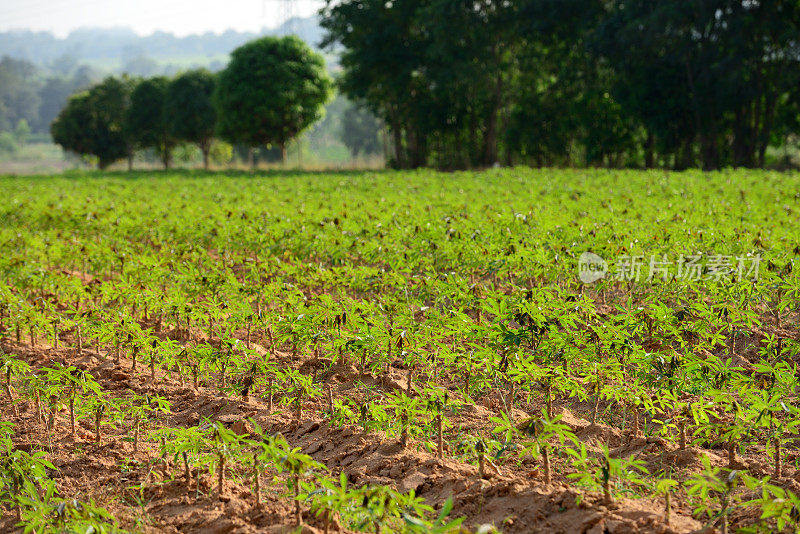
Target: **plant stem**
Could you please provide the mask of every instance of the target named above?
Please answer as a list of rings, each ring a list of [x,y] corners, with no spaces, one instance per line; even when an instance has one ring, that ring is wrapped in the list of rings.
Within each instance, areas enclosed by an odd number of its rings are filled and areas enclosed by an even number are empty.
[[[48,429],[53,430],[55,423],[57,398],[54,394],[49,397],[50,411],[49,418],[47,424]]]
[[[13,398],[11,384],[11,370],[9,367],[6,372],[6,382],[5,387],[9,403],[9,404],[13,406],[15,418],[19,416],[19,411],[17,405],[13,403]]]
[[[443,426],[441,413],[437,413],[436,419],[437,437],[437,457],[441,460],[443,457],[443,439],[442,426]]]
[[[274,341],[271,326],[267,329],[268,343],[269,341],[269,348],[270,354],[274,356],[275,354]]]
[[[551,482],[551,468],[549,454],[549,448],[546,446],[542,448],[543,461],[544,477],[544,482],[549,485]]]
[[[268,413],[272,414],[273,410],[273,391],[274,377],[270,377],[268,383]]]
[[[102,414],[102,410],[98,408],[95,414],[95,434],[98,445],[101,443],[101,431],[100,433]]]
[[[296,527],[300,525],[302,520],[301,513],[299,495],[299,476],[296,472],[293,476],[294,495],[295,509],[295,519]]]
[[[515,392],[515,384],[512,380],[510,383],[508,399],[507,406],[507,414],[509,419],[513,424],[514,420],[513,411]]]
[[[387,348],[387,371],[390,364],[392,359],[392,342],[393,330],[392,326],[390,326],[388,331]]]
[[[548,418],[552,419],[553,415],[552,406],[552,385],[548,382],[545,389],[546,395],[546,406]]]
[[[34,391],[34,404],[36,415],[37,423],[41,422],[42,419],[41,414],[40,397],[40,393],[38,387]]]
[[[74,436],[75,434],[75,426],[74,407],[75,389],[73,384],[70,395],[70,415],[71,435]]]
[[[402,427],[400,441],[400,445],[403,450],[407,447],[408,437],[408,417],[406,413],[401,416],[401,423]]]
[[[12,483],[12,491],[11,495],[15,505],[16,520],[21,522],[21,505],[19,501],[15,496],[19,493],[20,485],[17,474],[12,472],[12,477],[11,475]]]
[[[217,489],[218,497],[222,498],[223,494],[224,475],[225,467],[225,458],[223,454],[219,452],[218,457],[218,465],[219,469],[218,474],[218,487]]]
[[[604,502],[607,506],[613,503],[613,498],[610,491],[611,475],[610,477],[611,469],[607,457],[604,461],[603,470],[602,468],[603,474],[602,483]]]
[[[361,370],[361,375],[362,377],[366,376],[366,349],[365,347],[362,351],[360,364]]]
[[[721,534],[728,534],[728,496],[726,492],[722,499],[721,522],[722,520],[721,527]]]
[[[299,391],[296,398],[296,409],[295,413],[297,421],[301,420],[302,416],[302,391]]]
[[[260,493],[261,495],[259,466],[258,453],[254,451],[253,460],[253,473],[255,489],[255,499],[257,504],[261,504],[261,500]]]

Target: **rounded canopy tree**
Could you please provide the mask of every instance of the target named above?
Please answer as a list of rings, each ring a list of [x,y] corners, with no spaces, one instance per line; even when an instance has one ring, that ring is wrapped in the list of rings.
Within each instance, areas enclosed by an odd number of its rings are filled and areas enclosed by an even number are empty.
[[[227,68],[219,74],[215,97],[218,113],[218,134],[227,141],[252,147],[272,145],[280,148],[282,161],[285,161],[286,143],[322,116],[323,106],[330,96],[332,83],[326,72],[323,58],[311,50],[303,41],[292,35],[283,38],[267,37],[252,41],[234,50]]]
[[[126,110],[129,104],[131,85],[129,80],[110,77],[88,91],[72,96],[65,107],[51,124],[51,133],[55,142],[68,151],[97,158],[99,168],[103,169],[118,160],[130,155],[130,147],[124,132],[123,123]]]
[[[166,96],[166,109],[170,112],[167,117],[169,134],[178,140],[196,144],[203,153],[204,168],[208,171],[209,161],[209,155],[215,131],[216,121],[216,112],[212,100],[214,89],[216,83],[215,76],[207,70],[200,69],[184,73],[173,80],[169,85]]]
[[[90,128],[86,128],[93,120],[91,98],[88,91],[72,95],[66,105],[54,120],[50,129],[54,142],[67,151],[82,155],[89,155],[93,153],[93,146]]]
[[[165,169],[169,168],[175,141],[169,132],[167,122],[166,96],[170,81],[165,77],[160,76],[146,79],[138,83],[132,93],[130,105],[125,118],[125,124],[126,132],[134,143],[140,148],[154,148],[161,158]]]

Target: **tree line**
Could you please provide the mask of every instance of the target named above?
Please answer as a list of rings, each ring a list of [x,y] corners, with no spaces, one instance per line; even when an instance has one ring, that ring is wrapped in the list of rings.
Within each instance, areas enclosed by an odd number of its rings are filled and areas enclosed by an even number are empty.
[[[281,160],[286,160],[286,144],[322,116],[324,105],[331,97],[332,83],[326,71],[323,58],[296,37],[290,36],[281,38],[265,37],[249,42],[233,51],[228,66],[216,75],[202,69],[189,71],[172,78],[161,76],[146,78],[110,77],[86,91],[73,95],[51,125],[53,140],[65,150],[93,159],[102,170],[118,160],[127,159],[131,169],[136,150],[151,149],[157,153],[165,168],[170,168],[175,147],[182,143],[195,144],[203,154],[204,168],[208,168],[212,142],[216,137],[232,144],[252,148],[270,146],[279,151]]]
[[[70,95],[77,91],[85,89],[97,80],[97,74],[89,67],[70,62],[53,62],[47,69],[41,68],[25,60],[4,56],[0,60],[0,139],[23,141],[27,134],[46,135],[50,124],[64,105]]]
[[[718,169],[725,166],[764,167],[768,147],[783,145],[800,131],[800,2],[780,0],[516,0],[505,2],[462,0],[329,0],[321,12],[326,46],[341,50],[341,90],[351,99],[364,105],[389,126],[395,166],[404,167],[428,165],[453,168],[507,164],[665,167]]]
[[[141,58],[153,58],[163,68],[176,68],[187,60],[213,58],[208,66],[213,72],[224,67],[224,61],[217,70],[212,64],[228,55],[230,51],[250,41],[266,35],[281,35],[292,32],[308,43],[317,43],[321,38],[321,31],[314,18],[295,18],[272,30],[264,28],[258,32],[242,32],[229,29],[221,33],[209,32],[178,37],[170,32],[158,31],[146,36],[139,35],[130,28],[122,26],[106,28],[86,27],[75,29],[62,38],[46,31],[14,30],[0,32],[0,56],[6,55],[42,66],[69,61],[95,64],[121,61],[122,64]],[[158,74],[175,74],[166,71]]]

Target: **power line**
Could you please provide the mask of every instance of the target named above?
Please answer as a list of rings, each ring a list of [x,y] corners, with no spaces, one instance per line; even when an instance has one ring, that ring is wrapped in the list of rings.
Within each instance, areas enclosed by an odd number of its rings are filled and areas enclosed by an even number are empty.
[[[263,12],[265,17],[266,14],[267,5],[277,3],[280,17],[279,34],[283,36],[296,33],[296,20],[298,16],[298,8],[299,0],[262,0],[263,4]]]

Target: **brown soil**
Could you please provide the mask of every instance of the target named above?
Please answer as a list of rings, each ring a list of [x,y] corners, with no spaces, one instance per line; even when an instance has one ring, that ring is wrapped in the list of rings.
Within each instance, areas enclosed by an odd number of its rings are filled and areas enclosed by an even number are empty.
[[[306,407],[307,416],[297,422],[289,410],[279,408],[270,415],[265,401],[252,395],[248,401],[231,398],[210,387],[193,388],[158,372],[155,385],[144,368],[135,377],[130,371],[131,362],[123,357],[119,369],[109,359],[85,352],[79,357],[74,349],[5,345],[4,351],[17,354],[35,367],[58,361],[89,370],[103,387],[121,397],[129,392],[158,394],[171,400],[173,413],[159,423],[170,426],[194,426],[205,418],[217,419],[240,430],[249,428],[248,417],[269,431],[282,433],[289,443],[328,466],[335,476],[344,471],[352,484],[386,484],[405,492],[412,490],[437,509],[450,497],[455,502],[452,517],[466,517],[465,525],[472,529],[488,523],[505,532],[691,532],[701,527],[686,511],[675,505],[670,528],[663,524],[663,503],[646,500],[622,500],[606,507],[598,494],[578,492],[563,475],[568,471],[564,459],[554,458],[553,483],[544,486],[536,465],[530,461],[487,468],[486,479],[479,480],[476,466],[460,459],[438,459],[414,442],[404,451],[395,440],[378,433],[365,433],[357,427],[332,428],[311,405]],[[145,532],[283,532],[293,527],[292,500],[274,490],[257,506],[246,479],[227,483],[223,501],[215,495],[215,481],[204,478],[199,491],[187,485],[180,468],[167,461],[158,462],[157,444],[142,442],[135,454],[126,428],[119,427],[103,435],[101,444],[95,443],[94,430],[83,421],[73,438],[69,433],[69,416],[65,410],[57,417],[56,430],[48,435],[43,424],[37,422],[32,405],[25,401],[18,405],[20,416],[15,418],[12,407],[3,403],[3,419],[16,422],[14,441],[18,448],[45,450],[58,471],[51,474],[61,494],[85,500],[92,499],[112,512],[124,527]],[[481,405],[468,405],[451,419],[456,430],[488,429],[493,411]],[[603,424],[592,425],[566,411],[565,419],[588,444],[598,439],[620,440],[619,432]],[[339,367],[326,374],[337,395],[357,393],[353,380],[355,369]],[[373,386],[388,391],[406,385],[400,370],[388,380],[373,380]],[[655,459],[667,453],[641,439],[642,452]],[[313,532],[323,525],[305,509],[304,531]],[[0,525],[2,531],[12,531],[13,520],[6,518]],[[279,360],[288,361],[290,355],[278,353]]]
[[[131,361],[123,356],[120,367],[114,367],[111,356],[91,348],[78,355],[76,349],[6,343],[1,348],[24,359],[35,368],[61,361],[90,371],[104,388],[118,396],[134,393],[158,394],[172,401],[172,413],[157,423],[164,426],[193,426],[206,419],[219,420],[241,432],[250,428],[250,417],[269,432],[280,432],[289,442],[328,467],[335,478],[343,471],[352,484],[384,484],[405,492],[413,490],[437,510],[450,497],[455,502],[451,517],[466,517],[464,525],[472,530],[489,523],[503,532],[605,533],[626,532],[697,532],[704,528],[684,502],[673,502],[670,526],[664,523],[664,502],[648,499],[622,499],[606,505],[600,495],[577,488],[567,476],[571,463],[562,454],[553,454],[553,482],[545,486],[538,465],[530,459],[488,467],[484,480],[479,479],[474,459],[456,454],[441,460],[414,441],[403,451],[396,439],[355,427],[332,427],[322,418],[323,399],[304,405],[304,418],[295,421],[291,409],[278,406],[270,414],[265,400],[254,391],[248,400],[230,397],[205,384],[194,390],[188,377],[184,383],[159,370],[154,384],[141,361],[137,374],[131,373]],[[69,433],[69,416],[65,410],[58,415],[55,432],[48,433],[29,402],[18,403],[19,417],[4,397],[2,419],[15,422],[15,446],[23,450],[45,450],[57,469],[52,475],[60,494],[84,500],[93,499],[113,513],[124,528],[145,532],[284,532],[295,528],[291,498],[274,488],[257,505],[246,476],[228,480],[222,500],[215,495],[215,482],[205,476],[199,489],[188,486],[179,467],[158,459],[157,444],[142,442],[134,453],[128,429],[121,425],[105,433],[100,444],[95,442],[94,431],[85,421],[72,438]],[[681,451],[661,438],[634,436],[602,422],[591,424],[586,418],[594,406],[587,402],[554,402],[554,409],[594,455],[599,453],[601,444],[607,444],[613,457],[632,456],[644,461],[651,473],[662,471],[680,479],[702,470],[701,455],[717,466],[727,465],[726,451],[691,447]],[[318,375],[338,399],[342,395],[356,401],[364,401],[363,384],[386,393],[406,387],[406,371],[395,366],[383,377],[362,376],[353,365],[328,366],[329,360],[297,357],[278,351],[271,360]],[[501,411],[500,397],[488,394],[448,415],[452,426],[448,435],[486,433],[494,426],[489,419]],[[770,473],[770,462],[765,450],[753,450],[739,457],[740,467],[759,477]],[[781,485],[800,494],[800,475],[788,460]],[[323,524],[305,508],[302,532],[317,532]],[[517,404],[515,420],[540,411],[542,406]],[[746,363],[755,351],[755,344],[745,344],[740,359]],[[0,520],[0,531],[13,532],[13,519],[7,516]],[[191,332],[194,339],[204,337],[200,331]],[[267,353],[263,346],[253,345],[258,352]],[[734,523],[747,517],[731,517]],[[67,346],[73,341],[64,333]]]

